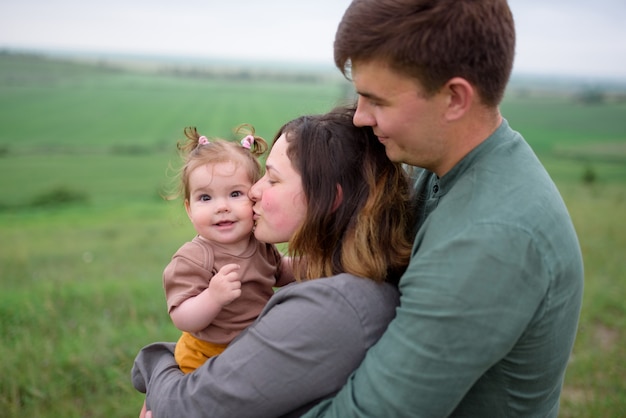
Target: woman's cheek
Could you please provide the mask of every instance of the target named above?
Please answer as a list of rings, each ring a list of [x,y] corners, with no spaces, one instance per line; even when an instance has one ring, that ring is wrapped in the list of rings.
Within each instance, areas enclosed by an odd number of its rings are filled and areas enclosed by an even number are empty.
[[[271,228],[273,233],[281,237],[281,240],[288,241],[300,226],[304,220],[304,215],[303,210],[296,205],[286,205],[287,202],[279,202],[273,201],[264,209],[264,213],[268,221],[269,221],[267,226]]]

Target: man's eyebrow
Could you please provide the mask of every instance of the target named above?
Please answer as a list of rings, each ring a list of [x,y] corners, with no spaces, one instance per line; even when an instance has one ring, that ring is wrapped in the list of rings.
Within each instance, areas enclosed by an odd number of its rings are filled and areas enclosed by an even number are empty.
[[[369,92],[359,91],[358,90],[356,91],[358,95],[368,99],[371,100],[382,102],[383,102],[386,100],[381,97]]]

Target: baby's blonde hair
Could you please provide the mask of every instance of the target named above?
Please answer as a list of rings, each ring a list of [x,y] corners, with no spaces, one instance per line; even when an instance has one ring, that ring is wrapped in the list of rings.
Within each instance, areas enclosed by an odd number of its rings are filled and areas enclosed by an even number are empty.
[[[190,195],[189,182],[189,175],[193,170],[202,165],[232,162],[238,166],[243,166],[246,170],[251,183],[258,181],[263,176],[263,168],[258,158],[264,154],[268,148],[267,142],[261,137],[255,135],[254,126],[247,124],[241,124],[235,130],[235,134],[242,137],[241,143],[218,138],[208,138],[200,135],[195,127],[188,127],[184,129],[185,140],[178,142],[177,147],[183,156],[183,164],[179,171],[180,184],[179,189],[168,199],[173,199],[182,195],[184,199],[189,199]]]

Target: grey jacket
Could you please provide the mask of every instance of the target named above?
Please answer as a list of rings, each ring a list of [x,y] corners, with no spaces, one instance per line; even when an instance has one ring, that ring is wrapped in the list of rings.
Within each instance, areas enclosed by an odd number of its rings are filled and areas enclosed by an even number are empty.
[[[147,394],[147,405],[155,418],[178,417],[192,418],[197,417],[265,417],[298,416],[321,400],[337,392],[345,383],[351,373],[362,361],[368,348],[378,340],[395,314],[399,300],[397,288],[388,284],[378,284],[370,280],[345,274],[289,285],[279,290],[271,299],[257,320],[233,342],[223,354],[210,359],[195,372],[185,375],[179,370],[173,356],[174,343],[156,343],[143,348],[137,356],[132,372],[132,380],[136,389]]]

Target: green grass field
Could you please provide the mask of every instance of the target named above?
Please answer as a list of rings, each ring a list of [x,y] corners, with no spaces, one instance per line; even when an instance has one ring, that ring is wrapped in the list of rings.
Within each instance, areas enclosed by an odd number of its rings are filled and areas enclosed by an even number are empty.
[[[175,250],[194,233],[179,202],[165,202],[159,195],[172,179],[167,165],[178,163],[175,147],[184,126],[196,126],[206,135],[230,136],[232,128],[242,122],[252,123],[268,140],[282,123],[300,114],[324,111],[345,100],[346,86],[340,78],[327,76],[310,79],[263,77],[223,78],[206,75],[183,77],[155,72],[128,72],[104,63],[92,65],[53,61],[40,58],[0,54],[0,321],[0,415],[8,417],[137,417],[143,398],[131,387],[129,373],[135,354],[144,345],[157,340],[175,340],[179,335],[167,316],[161,282],[161,271]],[[561,410],[562,417],[609,417],[626,415],[626,274],[626,227],[623,219],[626,208],[626,103],[615,102],[586,105],[565,96],[546,97],[509,93],[503,105],[503,114],[530,142],[561,189],[578,231],[585,262],[586,286],[579,333],[567,374]]]

